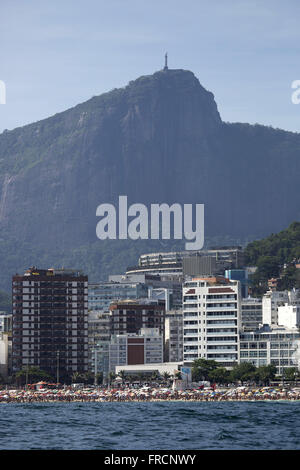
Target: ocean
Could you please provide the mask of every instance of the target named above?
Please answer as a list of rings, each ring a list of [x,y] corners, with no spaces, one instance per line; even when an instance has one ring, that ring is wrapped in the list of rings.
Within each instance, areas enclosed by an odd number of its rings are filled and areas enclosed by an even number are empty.
[[[262,401],[260,402],[187,402],[105,403],[40,403],[18,404],[12,403],[0,405],[0,450],[142,450],[209,450],[213,449],[224,450],[300,450],[300,401],[280,401],[274,402]]]

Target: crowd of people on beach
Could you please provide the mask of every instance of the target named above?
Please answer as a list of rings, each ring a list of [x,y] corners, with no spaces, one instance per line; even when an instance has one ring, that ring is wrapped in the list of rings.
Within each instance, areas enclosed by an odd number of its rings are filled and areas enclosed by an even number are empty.
[[[62,387],[55,389],[50,389],[45,386],[33,390],[21,389],[0,391],[0,403],[67,402],[142,402],[165,401],[199,401],[203,402],[228,401],[288,400],[300,400],[300,388],[267,387],[257,388],[239,386],[228,389],[212,387],[208,387],[189,390],[175,390],[171,388],[164,388],[142,387],[137,389],[129,388],[123,388],[117,389],[92,387],[88,388],[75,389],[71,387]]]

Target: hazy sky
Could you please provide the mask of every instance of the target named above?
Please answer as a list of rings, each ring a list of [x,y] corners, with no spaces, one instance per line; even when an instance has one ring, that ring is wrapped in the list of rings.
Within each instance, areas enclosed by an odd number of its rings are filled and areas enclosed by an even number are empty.
[[[291,85],[294,80],[300,80],[300,2],[296,0],[74,0],[0,0],[0,42],[0,79],[6,84],[6,104],[0,104],[0,132],[48,117],[111,89],[124,86],[130,81],[142,75],[153,73],[163,67],[164,55],[168,50],[170,68],[181,68],[193,71],[204,87],[214,93],[223,121],[259,123],[294,131],[300,131],[300,104],[296,105],[291,102],[292,89]]]

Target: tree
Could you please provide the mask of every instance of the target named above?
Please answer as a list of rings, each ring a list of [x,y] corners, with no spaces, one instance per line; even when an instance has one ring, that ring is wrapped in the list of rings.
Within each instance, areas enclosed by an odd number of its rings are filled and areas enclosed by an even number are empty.
[[[223,367],[219,367],[209,372],[208,377],[210,382],[215,382],[220,384],[224,384],[229,382],[230,380],[230,372]]]
[[[235,365],[233,368],[230,372],[230,377],[233,382],[236,382],[241,381],[242,383],[246,381],[252,380],[254,379],[254,375],[256,371],[256,367],[253,364],[245,362]]]
[[[157,371],[153,371],[152,375],[151,373],[151,378],[150,378],[152,382],[159,381],[161,376],[160,375],[158,371],[156,370]]]
[[[51,375],[35,366],[32,366],[21,370],[16,373],[15,376],[16,380],[20,385],[24,385],[26,384],[26,380],[28,380],[28,383],[36,383],[40,381],[53,382],[54,379]]]
[[[96,383],[97,385],[102,384],[103,384],[103,380],[104,376],[103,377],[103,372],[101,371],[102,372],[98,372],[96,375]]]
[[[122,380],[122,385],[124,385],[126,373],[124,370],[120,370],[122,371],[119,371],[118,375]]]
[[[81,374],[77,371],[76,371],[72,374],[71,381],[72,379],[72,383],[80,383],[82,379],[82,378]]]
[[[140,385],[143,381],[144,381],[145,377],[143,372],[138,372],[136,376],[135,375],[134,380],[139,380]]]
[[[10,312],[11,310],[11,296],[5,292],[1,290],[0,291],[0,311]]]
[[[298,271],[295,266],[295,262],[300,259],[300,222],[293,222],[287,229],[261,240],[249,243],[245,249],[245,264],[253,266],[257,266],[257,271],[251,276],[252,290],[255,295],[260,295],[264,293],[267,287],[267,279],[280,277],[278,288],[281,290],[290,289],[293,287],[300,287],[300,280]]]
[[[89,371],[90,372],[87,372],[83,374],[82,375],[83,382],[86,384],[93,384],[95,380],[95,377],[93,373]]]
[[[288,381],[295,381],[296,375],[298,371],[299,370],[295,367],[291,367],[289,368],[285,368],[284,371],[284,378]]]
[[[110,384],[115,380],[116,376],[116,374],[112,372],[109,372],[108,376],[109,384]]]
[[[192,380],[197,382],[200,381],[209,380],[209,374],[214,370],[218,368],[219,366],[217,362],[212,360],[208,360],[201,358],[200,359],[196,359],[193,363],[192,368]]]
[[[264,385],[268,385],[272,379],[273,381],[276,375],[276,366],[275,366],[271,364],[270,365],[264,366],[259,367],[257,370],[257,374],[259,381],[261,381]]]
[[[163,378],[166,382],[168,384],[171,377],[171,376],[168,372],[164,372],[162,375]]]
[[[279,283],[278,289],[283,290],[290,290],[294,287],[297,286],[298,276],[298,269],[293,265],[289,265],[283,270]]]
[[[176,371],[174,375],[175,375],[175,379],[180,380],[182,380],[182,375],[180,371]]]

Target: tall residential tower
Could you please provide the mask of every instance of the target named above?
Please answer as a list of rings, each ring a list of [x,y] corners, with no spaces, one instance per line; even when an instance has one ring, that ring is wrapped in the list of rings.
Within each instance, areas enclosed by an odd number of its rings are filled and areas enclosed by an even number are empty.
[[[88,368],[88,277],[77,271],[61,269],[39,269],[33,266],[22,275],[15,274],[12,279],[13,316],[12,339],[12,350],[13,372],[17,371],[28,366],[36,366],[50,374],[55,378],[72,375],[76,371],[82,373],[87,372]]]
[[[241,292],[239,281],[231,281],[223,277],[215,277],[194,278],[184,283],[183,290],[183,341],[184,349],[183,356],[184,362],[192,362],[196,359],[201,358],[217,361],[221,365],[225,367],[231,367],[239,361],[239,340],[240,318]]]

